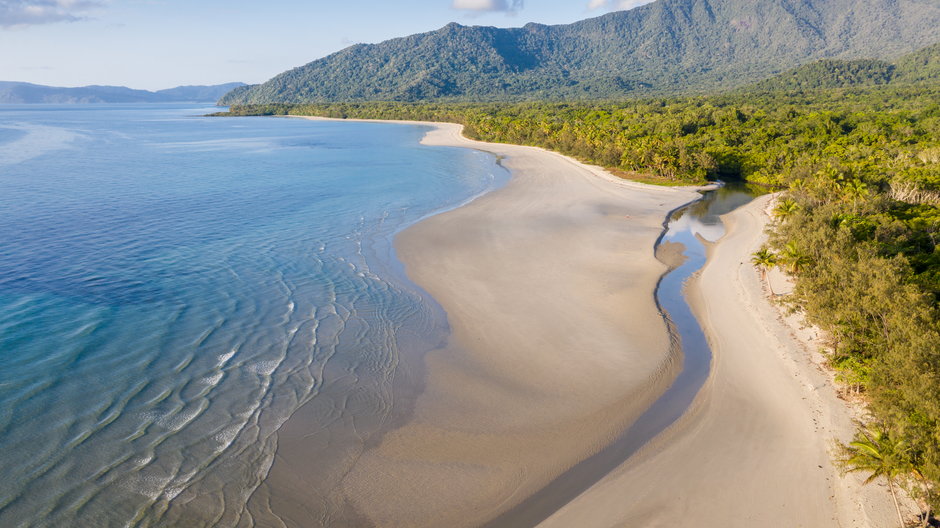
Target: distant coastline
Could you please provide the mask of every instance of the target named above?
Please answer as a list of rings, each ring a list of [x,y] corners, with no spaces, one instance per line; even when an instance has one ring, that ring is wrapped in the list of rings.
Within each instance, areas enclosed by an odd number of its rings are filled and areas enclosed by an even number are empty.
[[[240,82],[227,83],[218,85],[196,86],[182,86],[156,91],[140,90],[119,86],[56,87],[20,82],[0,81],[0,104],[80,104],[103,103],[214,103],[226,93],[245,84]]]

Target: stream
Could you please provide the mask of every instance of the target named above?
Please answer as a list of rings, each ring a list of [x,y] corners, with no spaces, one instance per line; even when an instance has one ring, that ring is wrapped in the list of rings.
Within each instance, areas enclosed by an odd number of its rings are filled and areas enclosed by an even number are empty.
[[[704,192],[703,198],[672,211],[664,225],[665,230],[657,244],[657,252],[671,255],[670,259],[662,258],[671,268],[661,279],[656,290],[656,301],[674,336],[678,337],[682,352],[682,369],[671,385],[636,422],[605,448],[574,466],[523,502],[486,524],[485,528],[535,526],[553,514],[558,508],[571,501],[677,421],[690,406],[709,375],[712,354],[704,334],[685,297],[684,284],[706,263],[706,243],[716,243],[726,232],[720,217],[753,200],[758,194],[742,184],[727,184],[716,190]],[[668,247],[670,251],[659,251]]]

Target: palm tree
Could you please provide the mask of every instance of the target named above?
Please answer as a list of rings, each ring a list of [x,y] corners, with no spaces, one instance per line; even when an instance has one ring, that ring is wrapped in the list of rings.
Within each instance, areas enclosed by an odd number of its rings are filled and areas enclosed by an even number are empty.
[[[802,207],[797,202],[790,198],[786,198],[777,202],[777,203],[773,210],[773,216],[778,219],[784,222]]]
[[[797,273],[807,265],[810,263],[810,258],[795,244],[797,243],[790,241],[784,247],[782,253],[782,261],[788,265],[790,273]]]
[[[896,493],[897,480],[904,475],[910,474],[913,469],[908,459],[907,447],[904,442],[894,439],[882,428],[875,428],[869,427],[860,430],[856,435],[854,440],[847,445],[839,444],[842,456],[836,461],[842,468],[844,472],[865,472],[869,474],[863,484],[868,484],[883,476],[887,480],[896,510],[901,528],[905,526]]]
[[[767,276],[769,270],[777,265],[778,261],[777,256],[765,246],[752,255],[751,262],[761,270],[761,279],[767,283],[773,297],[775,295],[772,286]]]
[[[851,199],[853,212],[857,212],[857,206],[859,199],[869,194],[869,192],[866,184],[857,178],[846,182],[842,189],[843,192],[847,198]]]

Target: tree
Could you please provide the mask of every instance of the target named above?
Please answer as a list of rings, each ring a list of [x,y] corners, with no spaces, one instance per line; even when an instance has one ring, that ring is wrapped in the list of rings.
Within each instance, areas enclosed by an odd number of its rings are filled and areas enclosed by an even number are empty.
[[[866,184],[857,178],[848,181],[843,185],[842,190],[846,197],[851,200],[853,213],[857,211],[857,205],[859,200],[869,194],[868,188]]]
[[[913,468],[908,458],[908,449],[904,442],[891,437],[882,427],[868,427],[859,429],[854,440],[847,445],[839,443],[841,455],[837,462],[845,472],[863,472],[869,474],[863,484],[868,484],[883,476],[887,480],[897,513],[900,527],[904,528],[905,525],[897,497],[896,488],[900,477],[911,474]]]
[[[790,198],[786,198],[777,202],[777,203],[773,210],[773,216],[778,219],[784,222],[801,208],[799,204],[794,200]]]
[[[927,528],[931,517],[931,510],[932,488],[931,483],[919,468],[915,466],[912,468],[912,472],[918,482],[920,483],[923,495],[923,499],[925,504],[925,510],[922,521],[922,528]]]
[[[782,260],[788,267],[790,273],[797,273],[810,263],[810,258],[795,244],[797,243],[791,241],[784,245],[782,252]]]
[[[768,271],[777,265],[778,261],[777,256],[765,246],[752,255],[751,262],[760,269],[762,280],[766,281],[770,290],[772,295],[775,295],[772,285],[768,279]]]

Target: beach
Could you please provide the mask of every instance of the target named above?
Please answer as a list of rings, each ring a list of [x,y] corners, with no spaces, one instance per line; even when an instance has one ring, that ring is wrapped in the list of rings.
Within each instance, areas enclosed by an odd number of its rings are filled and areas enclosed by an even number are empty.
[[[429,293],[446,312],[452,333],[446,345],[425,355],[426,377],[406,422],[390,427],[328,492],[334,504],[342,504],[342,516],[331,520],[345,526],[471,527],[484,525],[507,512],[619,436],[666,390],[681,368],[681,352],[670,345],[670,333],[654,299],[655,286],[667,267],[653,255],[667,213],[701,196],[692,189],[664,188],[628,182],[545,149],[471,141],[461,136],[459,125],[423,123],[434,128],[423,139],[424,144],[481,149],[499,156],[513,175],[508,184],[463,206],[424,220],[400,233],[394,244],[409,278]],[[598,477],[598,482],[539,525],[548,527],[665,526],[687,521],[703,526],[882,526],[892,518],[884,491],[874,486],[862,488],[857,478],[842,479],[830,461],[833,438],[850,439],[853,419],[823,372],[805,357],[807,343],[767,300],[750,255],[764,239],[766,197],[727,215],[728,234],[710,249],[708,264],[689,286],[688,298],[714,352],[711,375],[685,415],[633,456]],[[272,498],[288,487],[272,509],[279,518],[300,521],[311,513],[304,484],[303,441],[281,445],[268,480],[280,484],[271,490]],[[314,424],[300,410],[285,426],[296,440]]]
[[[569,468],[599,450],[631,424],[671,383],[681,362],[654,301],[655,286],[667,267],[655,258],[653,250],[668,212],[701,196],[693,190],[650,186],[624,181],[560,155],[531,147],[479,143],[462,138],[458,125],[427,124],[435,128],[423,139],[424,144],[476,148],[496,154],[513,174],[508,184],[464,206],[426,219],[400,233],[394,242],[409,278],[430,293],[446,312],[452,333],[447,345],[426,355],[425,385],[406,424],[385,432],[380,443],[363,453],[335,491],[337,501],[347,504],[345,522],[381,526],[479,526],[522,501]],[[303,460],[302,443],[292,442],[290,451],[281,447],[269,477],[297,490],[304,481],[291,460]],[[280,517],[302,518],[303,492],[273,510]],[[303,429],[303,410],[285,426]]]

